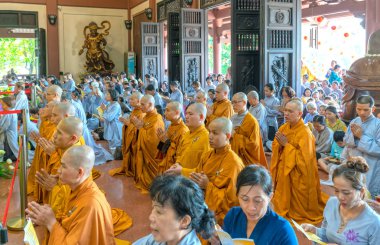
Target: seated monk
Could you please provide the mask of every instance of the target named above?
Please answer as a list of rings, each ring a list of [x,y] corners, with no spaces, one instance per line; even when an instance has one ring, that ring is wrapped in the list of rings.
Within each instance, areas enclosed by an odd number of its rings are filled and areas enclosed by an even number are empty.
[[[181,173],[185,176],[189,177],[201,187],[205,192],[205,201],[208,206],[215,214],[218,224],[222,225],[226,213],[233,207],[239,205],[239,204],[236,194],[236,184],[237,176],[244,167],[243,162],[235,152],[231,150],[229,143],[232,131],[232,124],[230,120],[226,118],[217,118],[210,123],[209,128],[210,133],[209,138],[210,145],[213,149],[204,153],[198,166],[194,169],[188,169],[177,166],[176,170],[170,172],[175,173]]]
[[[201,90],[197,92],[196,95],[195,101],[198,103],[200,103],[206,105],[207,99],[206,92],[202,90]]]
[[[33,202],[29,203],[26,212],[28,216],[34,224],[45,226],[48,230],[49,234],[45,238],[45,244],[53,245],[60,244],[79,244],[83,245],[90,244],[104,245],[115,244],[112,220],[111,208],[105,197],[91,177],[91,170],[94,164],[95,158],[93,150],[87,146],[73,146],[64,153],[61,160],[62,164],[58,171],[60,181],[64,184],[69,186],[70,194],[61,221],[57,220],[51,207]]]
[[[200,103],[195,103],[188,106],[186,113],[186,125],[189,130],[184,136],[177,149],[176,155],[177,155],[176,163],[167,171],[169,173],[174,170],[175,171],[178,166],[191,169],[197,167],[200,162],[203,153],[210,150],[209,139],[208,141],[209,134],[208,130],[205,128],[204,123],[207,111],[205,106]]]
[[[40,168],[40,163],[42,164],[46,162],[46,156],[43,152],[38,142],[38,138],[42,137],[50,139],[55,131],[55,126],[49,120],[53,104],[50,105],[50,109],[46,110],[49,106],[49,103],[52,102],[59,103],[62,93],[62,88],[56,85],[51,85],[53,86],[48,87],[45,95],[47,102],[46,108],[42,109],[40,109],[40,113],[41,123],[39,127],[39,132],[32,132],[30,136],[37,144],[35,151],[34,157],[29,171],[27,182],[27,195],[34,193],[35,198],[39,203],[42,200],[37,187],[35,187],[35,175],[36,171],[45,166],[43,164]]]
[[[155,101],[153,96],[149,95],[144,95],[141,100],[141,107],[142,111],[146,114],[143,120],[139,120],[136,116],[132,117],[131,120],[139,131],[139,134],[137,142],[136,169],[135,182],[136,180],[136,187],[140,189],[144,192],[148,190],[154,178],[158,175],[159,171],[159,159],[156,158],[157,154],[157,146],[160,141],[157,135],[157,130],[160,129],[164,130],[165,128],[164,122],[161,115],[156,112],[155,105]]]
[[[262,140],[260,132],[260,126],[257,120],[248,112],[247,107],[247,97],[244,93],[240,92],[234,95],[232,99],[232,103],[234,111],[238,114],[233,115],[231,119],[233,126],[233,132],[232,137],[230,141],[231,145],[231,149],[241,158],[243,162],[246,166],[252,164],[258,164],[266,168],[268,168],[263,146]]]
[[[160,143],[158,145],[159,155],[163,155],[163,159],[159,164],[159,173],[163,173],[174,164],[176,163],[178,146],[182,140],[184,135],[189,131],[188,127],[186,126],[181,117],[182,109],[182,105],[178,102],[170,102],[167,106],[165,112],[165,118],[171,123],[166,132],[162,128],[158,128],[157,133],[158,138],[160,139]]]
[[[322,196],[316,160],[315,138],[312,133],[304,123],[302,118],[303,110],[303,104],[301,100],[297,99],[291,99],[285,106],[284,116],[286,121],[280,128],[276,134],[273,142],[271,166],[271,172],[273,177],[274,187],[274,196],[272,200],[274,211],[290,221],[292,219],[299,223],[319,224],[323,219],[323,210],[328,199]]]
[[[215,92],[215,101],[212,106],[208,106],[207,108],[207,112],[206,125],[207,126],[215,119],[221,117],[225,117],[229,119],[231,118],[231,117],[234,113],[233,107],[231,103],[228,99],[229,93],[229,88],[227,84],[223,83],[221,83],[216,87]]]
[[[112,177],[116,174],[122,174],[130,177],[134,177],[135,175],[136,156],[137,148],[138,130],[130,119],[136,117],[139,121],[146,115],[142,111],[140,107],[140,101],[143,96],[140,92],[135,92],[130,96],[129,101],[130,105],[134,108],[131,113],[129,118],[120,117],[119,119],[124,125],[122,131],[123,135],[122,136],[122,153],[123,157],[122,162],[122,166],[118,168],[112,169],[108,172]]]

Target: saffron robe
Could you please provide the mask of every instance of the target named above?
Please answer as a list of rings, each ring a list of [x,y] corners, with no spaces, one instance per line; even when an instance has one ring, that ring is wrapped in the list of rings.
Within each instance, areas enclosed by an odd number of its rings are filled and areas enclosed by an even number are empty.
[[[181,118],[178,122],[172,123],[171,124],[168,128],[167,132],[166,132],[168,139],[166,143],[164,144],[169,146],[168,147],[166,151],[162,160],[159,165],[159,172],[162,173],[164,172],[177,162],[177,151],[178,147],[184,136],[189,130]]]
[[[180,164],[183,168],[187,168],[192,169],[196,168],[199,164],[203,153],[208,151],[211,149],[209,143],[209,131],[204,127],[206,126],[202,125],[192,132],[188,131],[184,136],[182,140],[177,149],[177,157],[176,162]]]
[[[209,180],[208,184],[205,190],[205,201],[209,208],[215,212],[216,219],[219,224],[222,225],[225,216],[232,207],[240,205],[236,194],[236,186],[237,176],[244,167],[244,165],[242,161],[236,153],[232,151],[230,145],[227,145],[217,152],[213,149],[203,154],[200,163],[196,169],[183,169],[182,171],[183,175],[189,177],[192,172],[202,173],[206,174]]]
[[[66,205],[64,215],[61,222],[56,222],[53,227],[50,234],[45,241],[45,244],[52,245],[60,244],[65,245],[74,244],[91,245],[89,244],[106,245],[111,245],[115,244],[114,239],[114,234],[113,230],[111,208],[104,195],[99,189],[95,182],[89,177],[74,190],[70,191],[69,201]]]
[[[231,143],[231,148],[242,160],[245,165],[258,164],[266,168],[268,168],[263,146],[262,140],[260,132],[260,126],[257,120],[249,113],[247,113],[242,122],[241,125],[234,128],[234,133],[230,141]]]
[[[159,163],[159,159],[156,158],[157,154],[157,146],[160,141],[157,135],[157,129],[162,128],[160,129],[165,130],[165,125],[161,115],[154,109],[154,110],[146,114],[143,120],[143,127],[139,130],[139,134],[137,142],[136,169],[136,174],[135,179],[136,183],[136,187],[144,191],[149,190],[151,184],[153,180],[158,174]]]
[[[229,119],[231,118],[231,117],[234,113],[233,107],[231,103],[228,99],[223,99],[225,100],[217,101],[212,105],[213,113],[212,115],[206,117],[206,125],[207,127],[210,123],[212,121],[217,118],[221,117],[225,117]]]
[[[137,142],[139,131],[131,121],[129,125],[124,125],[122,130],[123,134],[122,139],[122,153],[123,155],[122,166],[118,168],[112,169],[108,172],[112,177],[116,174],[125,174],[126,176],[135,177],[137,146]],[[135,108],[131,113],[130,118],[135,117],[142,120],[145,115],[139,108]]]
[[[47,163],[50,156],[45,153],[40,145],[36,141],[37,145],[35,151],[33,160],[29,171],[27,183],[27,194],[31,194],[34,193],[34,197],[37,202],[42,202],[42,189],[36,184],[35,179],[35,175],[38,170],[39,172],[41,168],[46,168]],[[47,120],[42,120],[40,125],[39,132],[42,138],[50,139],[53,135],[56,129],[56,125]]]
[[[304,125],[304,122],[301,118],[298,123],[290,129],[290,123],[286,123],[280,127],[279,131],[286,135],[288,142],[285,147],[281,147],[276,138],[273,142],[271,166],[271,171],[274,187],[274,196],[272,200],[274,207],[274,211],[283,217],[289,220],[294,219],[298,224],[307,223],[317,225],[323,220],[323,210],[327,200],[327,196],[322,196],[316,160],[315,139],[308,127]]]

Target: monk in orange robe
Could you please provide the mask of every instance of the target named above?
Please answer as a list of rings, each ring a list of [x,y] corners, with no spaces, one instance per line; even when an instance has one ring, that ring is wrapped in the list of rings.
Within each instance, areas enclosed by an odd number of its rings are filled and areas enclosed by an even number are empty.
[[[57,220],[51,207],[33,202],[29,203],[26,211],[33,223],[39,225],[47,227],[49,233],[45,238],[44,244],[52,245],[61,244],[75,244],[88,245],[92,244],[103,245],[111,245],[115,244],[112,220],[111,208],[104,195],[99,189],[91,177],[91,170],[95,161],[95,156],[93,150],[87,146],[74,146],[67,150],[64,154],[61,160],[62,164],[58,171],[61,182],[69,186],[70,192],[69,198],[61,221]]]
[[[228,99],[229,93],[229,86],[224,83],[222,83],[217,86],[215,90],[215,101],[212,106],[207,107],[207,111],[206,126],[207,126],[215,119],[219,117],[225,117],[229,119],[231,118],[234,113],[233,107],[231,103]]]
[[[190,129],[184,136],[182,140],[177,149],[177,156],[176,163],[166,172],[170,174],[172,171],[176,172],[176,168],[180,166],[184,168],[196,168],[200,162],[203,153],[210,150],[209,139],[209,131],[205,128],[204,123],[207,111],[205,105],[199,103],[195,103],[190,105],[187,109],[186,114],[186,126]]]
[[[320,223],[323,219],[323,212],[327,198],[322,196],[316,160],[315,139],[312,133],[304,123],[302,118],[303,108],[303,104],[301,100],[297,99],[293,99],[286,104],[284,115],[286,122],[278,131],[273,142],[272,149],[271,171],[274,184],[274,196],[272,200],[274,211],[288,220],[292,219],[299,223],[308,223],[316,225]]]
[[[182,140],[184,136],[189,130],[181,118],[182,106],[179,102],[171,102],[166,106],[165,115],[166,120],[170,121],[171,123],[166,132],[161,129],[163,128],[158,128],[157,135],[160,141],[157,147],[159,150],[159,155],[164,157],[159,164],[159,173],[163,173],[168,169],[174,164],[176,163],[178,146]]]
[[[132,117],[131,120],[139,131],[139,134],[137,143],[136,166],[136,174],[135,179],[136,183],[136,187],[140,189],[144,192],[150,189],[150,185],[153,180],[159,173],[159,162],[160,160],[156,158],[157,154],[157,146],[160,141],[157,135],[157,130],[159,129],[164,130],[165,128],[164,122],[161,115],[156,112],[155,105],[155,101],[153,96],[149,95],[144,95],[141,100],[141,107],[142,111],[146,114],[142,121],[136,117]]]
[[[42,165],[47,162],[46,156],[41,147],[38,143],[39,138],[42,137],[49,139],[51,138],[55,130],[55,125],[49,121],[54,104],[59,103],[61,98],[62,92],[62,88],[56,85],[53,85],[49,87],[48,86],[46,95],[47,103],[46,108],[40,109],[40,113],[41,123],[39,128],[39,132],[32,132],[30,136],[37,144],[35,151],[34,157],[30,168],[27,180],[27,195],[34,193],[34,196],[37,201],[41,202],[41,198],[39,192],[38,194],[39,189],[35,185],[35,175],[37,170],[46,166]],[[49,105],[49,104],[50,102],[53,102]]]
[[[258,164],[266,168],[268,168],[263,146],[262,140],[260,132],[260,127],[258,121],[248,112],[247,107],[247,97],[244,93],[240,92],[234,95],[232,99],[233,108],[236,113],[232,116],[231,120],[233,125],[233,132],[232,137],[230,141],[232,150],[240,157],[245,165]]]
[[[112,177],[116,174],[120,174],[124,175],[131,177],[135,177],[135,172],[136,158],[137,148],[138,130],[130,119],[131,118],[135,117],[141,121],[145,115],[140,108],[140,101],[143,95],[139,92],[134,92],[131,96],[129,100],[130,105],[134,108],[128,119],[121,117],[119,120],[124,124],[122,132],[123,133],[122,138],[122,151],[123,157],[122,162],[122,166],[118,168],[112,169],[108,172]]]
[[[204,153],[198,166],[194,169],[190,169],[179,167],[176,168],[176,173],[180,172],[194,181],[205,191],[205,201],[209,208],[214,211],[218,224],[222,225],[225,216],[231,207],[239,205],[236,193],[236,184],[237,176],[244,167],[243,162],[235,152],[231,150],[229,143],[232,131],[232,124],[230,120],[226,118],[217,118],[210,123],[209,128],[210,131],[209,138],[210,145],[213,149]]]

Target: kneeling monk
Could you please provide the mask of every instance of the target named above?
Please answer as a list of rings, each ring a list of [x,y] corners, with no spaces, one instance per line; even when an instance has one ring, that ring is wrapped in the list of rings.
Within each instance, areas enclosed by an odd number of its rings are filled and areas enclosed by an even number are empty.
[[[87,146],[73,146],[66,151],[61,160],[61,166],[58,171],[60,181],[70,187],[70,196],[64,212],[61,222],[58,222],[52,209],[46,205],[40,205],[35,202],[29,203],[26,211],[33,223],[47,227],[49,234],[45,239],[45,244],[53,245],[58,244],[95,244],[102,245],[115,244],[113,230],[111,209],[104,195],[99,189],[96,184],[92,179],[91,172],[95,159],[93,150]]]

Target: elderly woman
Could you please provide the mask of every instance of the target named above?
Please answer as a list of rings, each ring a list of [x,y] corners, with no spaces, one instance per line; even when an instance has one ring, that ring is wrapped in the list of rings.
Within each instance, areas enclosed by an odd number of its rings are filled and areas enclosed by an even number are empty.
[[[313,119],[312,121],[313,127],[312,132],[315,138],[316,151],[317,155],[317,159],[324,157],[331,151],[331,147],[333,142],[333,131],[329,128],[326,126],[326,122],[325,117],[320,115],[316,115]]]
[[[352,157],[344,164],[335,169],[333,175],[333,180],[335,191],[335,196],[330,198],[326,205],[324,212],[324,218],[321,229],[309,224],[302,224],[303,228],[309,232],[315,233],[325,242],[343,245],[355,244],[360,245],[372,245],[379,244],[380,238],[380,217],[364,200],[366,191],[365,182],[365,174],[369,169],[365,159],[361,157]]]
[[[196,183],[182,176],[164,175],[156,178],[153,182],[150,191],[153,209],[149,217],[150,221],[150,226],[152,230],[151,234],[135,242],[134,245],[200,245],[201,243],[197,236],[197,232],[203,238],[207,239],[213,234],[215,224],[214,215],[208,208],[204,201],[203,192]]]
[[[296,234],[288,221],[281,217],[272,210],[269,205],[273,194],[272,180],[269,173],[265,168],[255,165],[249,165],[241,171],[237,179],[236,189],[240,206],[231,208],[224,220],[224,225],[223,230],[230,234],[231,238],[246,238],[253,239],[256,245],[265,245],[269,244],[284,245],[298,245]],[[212,243],[215,244],[214,238]]]

